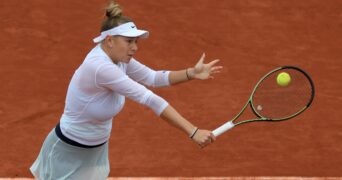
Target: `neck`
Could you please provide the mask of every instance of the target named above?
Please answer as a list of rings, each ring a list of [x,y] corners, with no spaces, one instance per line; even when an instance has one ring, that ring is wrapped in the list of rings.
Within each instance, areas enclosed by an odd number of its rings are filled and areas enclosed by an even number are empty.
[[[118,62],[119,61],[113,60],[111,53],[110,48],[109,48],[102,43],[101,44],[100,46],[102,49],[112,61],[113,63],[117,64]]]

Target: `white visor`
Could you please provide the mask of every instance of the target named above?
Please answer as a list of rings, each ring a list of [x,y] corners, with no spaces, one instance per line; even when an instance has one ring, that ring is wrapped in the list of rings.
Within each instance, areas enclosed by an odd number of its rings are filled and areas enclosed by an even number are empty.
[[[108,30],[101,32],[101,35],[93,39],[94,42],[97,43],[101,42],[103,40],[108,36],[113,36],[118,35],[128,37],[138,37],[147,38],[149,34],[149,32],[144,30],[139,30],[133,22],[127,22],[129,23],[125,23],[118,26],[109,30]]]

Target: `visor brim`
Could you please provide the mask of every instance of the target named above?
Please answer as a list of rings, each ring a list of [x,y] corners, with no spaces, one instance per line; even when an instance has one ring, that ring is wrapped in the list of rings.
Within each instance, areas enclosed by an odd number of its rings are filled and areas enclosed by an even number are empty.
[[[118,34],[118,35],[126,37],[137,37],[144,38],[148,38],[149,34],[149,32],[144,30],[132,30],[130,31],[125,32]]]

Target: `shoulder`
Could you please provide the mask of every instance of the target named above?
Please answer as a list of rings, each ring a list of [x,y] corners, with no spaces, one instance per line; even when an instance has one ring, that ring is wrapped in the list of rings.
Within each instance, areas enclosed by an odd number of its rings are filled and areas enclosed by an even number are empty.
[[[115,65],[107,55],[103,51],[99,45],[98,45],[95,47],[88,53],[83,62],[82,65],[84,67],[92,69],[97,69],[101,67],[115,67]]]
[[[128,68],[145,66],[146,65],[144,65],[137,60],[138,59],[132,58],[127,65]]]
[[[89,59],[99,59],[108,60],[106,61],[111,62],[110,58],[108,56],[102,49],[99,43],[98,45],[96,45],[93,49],[92,48],[86,56],[85,59],[85,61]]]

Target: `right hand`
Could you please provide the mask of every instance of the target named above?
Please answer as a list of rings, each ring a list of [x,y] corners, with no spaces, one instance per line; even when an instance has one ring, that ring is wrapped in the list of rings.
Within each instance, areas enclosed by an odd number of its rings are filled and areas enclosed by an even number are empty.
[[[193,137],[192,140],[196,142],[201,148],[203,148],[212,143],[216,140],[216,138],[212,133],[211,131],[199,129]]]

